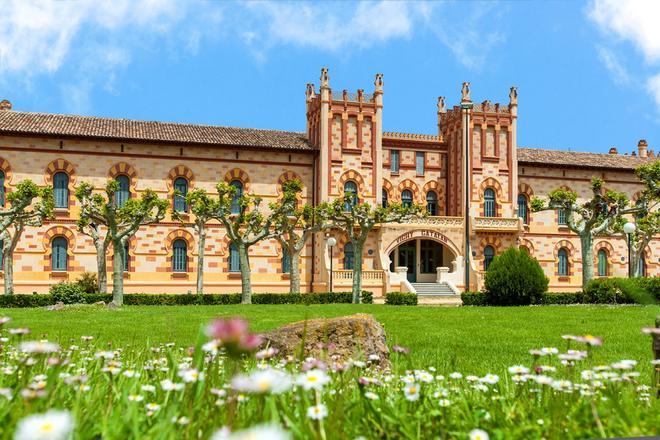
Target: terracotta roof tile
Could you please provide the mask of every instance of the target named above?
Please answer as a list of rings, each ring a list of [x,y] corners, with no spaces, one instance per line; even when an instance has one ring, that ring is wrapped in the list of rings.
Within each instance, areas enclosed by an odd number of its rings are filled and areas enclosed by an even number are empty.
[[[289,150],[313,150],[304,133],[270,130],[161,122],[82,116],[23,112],[6,110],[0,112],[0,134],[45,135],[148,142],[217,145]]]
[[[588,168],[626,169],[627,170],[634,169],[643,164],[658,159],[653,157],[641,158],[637,156],[616,154],[609,154],[555,150],[532,148],[525,148],[519,147],[517,151],[519,164],[541,164],[551,166],[574,166]]]

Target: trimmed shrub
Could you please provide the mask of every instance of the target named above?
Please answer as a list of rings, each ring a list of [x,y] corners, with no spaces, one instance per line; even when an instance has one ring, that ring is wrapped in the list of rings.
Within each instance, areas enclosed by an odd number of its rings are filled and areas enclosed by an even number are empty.
[[[87,294],[97,293],[98,289],[98,279],[96,273],[89,272],[85,272],[74,282]]]
[[[632,303],[647,304],[657,302],[660,298],[660,283],[658,277],[651,278],[602,278],[592,279],[587,285],[584,290],[584,298],[585,302],[599,304],[628,304]]]
[[[485,276],[485,288],[488,304],[505,306],[514,305],[526,305],[538,303],[543,295],[547,290],[549,280],[545,275],[538,261],[519,249],[512,247],[493,259]]]
[[[461,295],[461,299],[464,306],[483,306],[488,305],[487,303],[486,292],[462,292]]]
[[[95,293],[84,295],[76,283],[61,283],[51,287],[51,294],[29,295],[0,295],[0,307],[37,307],[51,305],[59,301],[66,304],[79,303],[92,304],[101,301],[108,303],[112,300],[112,295]],[[124,305],[152,305],[156,306],[199,305],[223,305],[240,304],[242,294],[189,294],[124,294]],[[257,304],[318,304],[351,303],[352,299],[351,292],[324,292],[320,293],[301,293],[297,294],[283,293],[258,293],[252,295],[252,303]],[[363,290],[361,298],[363,304],[373,304],[373,293]],[[76,300],[68,291],[76,292],[80,295]]]
[[[49,293],[55,303],[60,302],[67,304],[84,303],[84,291],[80,285],[76,283],[65,282],[61,282],[50,287]]]
[[[414,306],[418,304],[418,299],[417,294],[408,292],[387,292],[385,298],[385,304],[389,305],[393,305]]]
[[[546,305],[554,305],[575,304],[579,304],[584,302],[584,297],[582,292],[559,292],[557,293],[547,293],[543,294],[539,304]]]

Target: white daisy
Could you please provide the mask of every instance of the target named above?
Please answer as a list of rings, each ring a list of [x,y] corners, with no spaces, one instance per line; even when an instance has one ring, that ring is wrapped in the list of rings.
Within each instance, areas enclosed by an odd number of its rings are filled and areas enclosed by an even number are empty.
[[[323,371],[319,369],[313,369],[301,374],[298,378],[297,383],[302,386],[306,390],[314,389],[318,390],[322,389],[324,385],[330,381],[330,377]]]
[[[31,415],[19,421],[14,437],[15,440],[63,440],[69,437],[74,427],[74,421],[70,413],[66,411],[51,410],[45,413]]]
[[[307,417],[308,417],[314,420],[321,420],[325,418],[328,414],[327,407],[323,404],[320,404],[309,407],[307,411]]]
[[[489,436],[487,432],[483,430],[479,429],[475,429],[469,432],[469,439],[472,440],[489,440]]]

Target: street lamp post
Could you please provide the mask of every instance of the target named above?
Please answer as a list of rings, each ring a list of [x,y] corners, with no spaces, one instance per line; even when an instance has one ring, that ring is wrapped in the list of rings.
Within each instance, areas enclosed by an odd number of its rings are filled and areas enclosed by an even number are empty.
[[[632,235],[636,230],[636,226],[633,222],[628,222],[623,226],[623,230],[627,237],[628,253],[628,277],[631,278],[634,276],[634,269],[632,265],[632,247],[631,243]]]
[[[329,290],[331,294],[333,291],[333,248],[336,244],[336,239],[333,237],[329,237],[326,242],[327,245],[329,249],[330,259],[330,269]]]

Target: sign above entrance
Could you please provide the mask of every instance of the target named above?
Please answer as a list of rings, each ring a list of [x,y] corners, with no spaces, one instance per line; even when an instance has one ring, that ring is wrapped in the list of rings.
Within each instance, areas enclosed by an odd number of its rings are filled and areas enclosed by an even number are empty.
[[[411,231],[402,235],[395,240],[397,245],[403,242],[419,237],[423,237],[435,239],[441,241],[445,243],[449,243],[449,239],[443,234],[436,231],[430,230],[414,230],[416,231]]]

